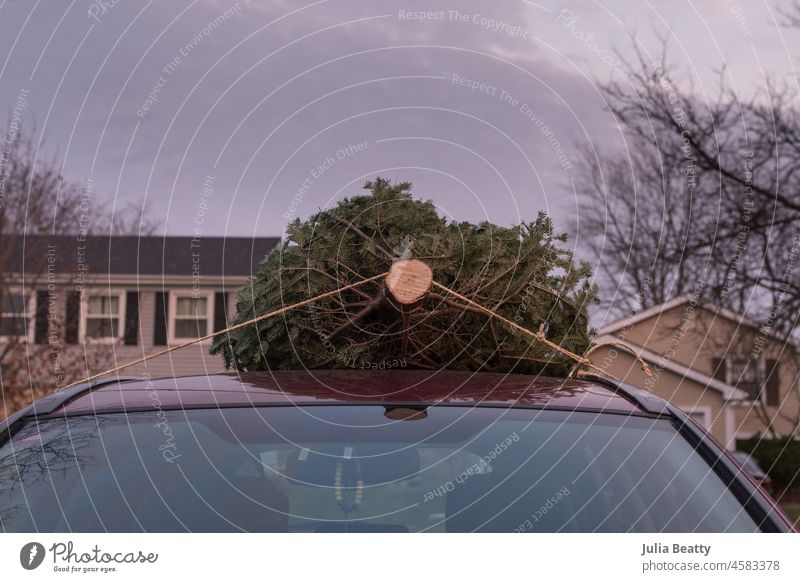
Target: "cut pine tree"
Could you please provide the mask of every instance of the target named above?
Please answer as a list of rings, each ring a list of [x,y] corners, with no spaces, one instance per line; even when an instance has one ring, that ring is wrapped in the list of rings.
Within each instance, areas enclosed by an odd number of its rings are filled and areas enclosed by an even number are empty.
[[[440,283],[518,325],[534,331],[543,330],[547,338],[567,350],[582,355],[590,345],[587,309],[596,296],[588,264],[576,260],[566,245],[566,236],[554,234],[551,220],[540,212],[535,221],[511,227],[450,221],[440,216],[432,202],[412,199],[408,182],[394,185],[380,178],[365,185],[370,194],[350,197],[304,221],[297,219],[288,226],[285,243],[267,256],[255,278],[238,292],[236,323],[385,272],[385,279],[329,296],[300,309],[232,331],[216,341],[211,351],[223,354],[227,366],[243,371],[268,369],[371,368],[400,360],[409,368],[497,371],[566,375],[574,363],[555,350],[487,317],[485,312],[437,291],[432,282]]]

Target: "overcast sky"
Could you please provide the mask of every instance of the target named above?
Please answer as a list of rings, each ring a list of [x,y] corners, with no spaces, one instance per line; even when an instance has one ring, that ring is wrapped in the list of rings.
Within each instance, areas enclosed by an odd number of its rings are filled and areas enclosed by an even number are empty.
[[[674,60],[699,91],[716,92],[717,70],[725,64],[727,82],[746,96],[762,85],[765,75],[792,75],[799,35],[776,26],[778,2],[713,0],[528,2],[522,0],[447,2],[322,1],[122,0],[68,1],[0,0],[0,102],[7,117],[24,106],[24,118],[47,137],[43,155],[58,155],[67,176],[76,181],[92,180],[96,204],[145,200],[168,234],[191,234],[199,221],[204,235],[280,235],[289,216],[305,216],[359,190],[362,182],[377,175],[413,182],[416,194],[433,200],[453,218],[507,224],[533,218],[540,208],[549,211],[563,228],[579,210],[569,188],[578,143],[591,143],[599,149],[620,147],[619,133],[604,107],[595,80],[624,79],[612,50],[630,54],[633,39],[655,59],[659,56],[657,35],[669,36]]]

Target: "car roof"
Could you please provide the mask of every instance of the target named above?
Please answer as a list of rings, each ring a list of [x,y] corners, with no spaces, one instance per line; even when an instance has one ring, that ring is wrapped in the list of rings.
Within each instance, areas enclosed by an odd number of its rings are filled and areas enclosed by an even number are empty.
[[[514,407],[561,408],[627,413],[645,413],[635,399],[621,390],[614,390],[613,386],[589,380],[554,378],[514,374],[411,370],[373,371],[339,370],[315,370],[206,375],[140,380],[108,381],[78,392],[54,409],[53,413],[79,414],[174,408],[196,408],[226,406],[300,405],[329,404],[367,404],[472,405]]]

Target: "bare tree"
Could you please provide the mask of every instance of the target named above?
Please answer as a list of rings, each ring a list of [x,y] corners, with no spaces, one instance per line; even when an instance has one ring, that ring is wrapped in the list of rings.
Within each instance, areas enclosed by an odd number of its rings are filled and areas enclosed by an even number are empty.
[[[730,343],[723,349],[751,359],[759,374],[764,375],[757,343],[760,335],[783,338],[783,357],[800,374],[800,349],[793,339],[800,312],[800,111],[795,88],[774,81],[746,101],[723,87],[711,101],[686,87],[676,70],[666,65],[666,50],[654,61],[638,51],[625,83],[610,83],[602,87],[611,111],[624,129],[626,150],[599,155],[584,148],[575,185],[585,207],[580,214],[580,229],[588,248],[595,252],[600,273],[607,279],[605,288],[617,290],[611,297],[615,311],[629,312],[661,303],[670,298],[689,293],[714,304],[748,315],[761,325],[748,340]],[[797,431],[800,427],[800,414],[788,414],[781,408],[770,414],[759,399],[753,399],[754,410],[774,434],[771,418],[782,417]],[[786,21],[798,25],[789,16],[800,14],[800,4],[793,4]]]
[[[35,132],[25,133],[9,126],[0,151],[0,387],[3,396],[0,402],[0,417],[62,385],[85,375],[87,371],[109,367],[113,362],[113,346],[99,346],[89,351],[61,351],[54,367],[54,346],[31,342],[35,296],[35,290],[48,287],[48,257],[39,247],[26,249],[28,256],[21,258],[18,250],[25,247],[26,238],[32,235],[65,235],[111,233],[116,234],[151,234],[155,229],[155,224],[140,207],[126,206],[120,211],[112,212],[109,206],[89,211],[85,200],[92,183],[80,185],[65,179],[56,158],[43,159],[34,139]],[[55,327],[47,333],[63,337],[62,322],[51,318],[49,323]]]
[[[582,155],[574,182],[584,210],[579,213],[580,221],[574,228],[580,232],[587,248],[595,254],[597,274],[604,280],[605,299],[617,312],[628,314],[662,303],[672,297],[697,292],[698,282],[706,282],[717,274],[710,266],[711,250],[706,241],[707,232],[713,232],[718,212],[698,190],[701,186],[690,188],[681,170],[680,160],[666,156],[654,144],[643,139],[638,139],[627,155],[599,155],[587,147],[581,147]]]
[[[744,103],[733,92],[723,91],[713,103],[704,102],[691,92],[684,91],[660,62],[648,63],[640,53],[638,63],[630,68],[632,87],[613,83],[604,87],[612,111],[625,127],[631,153],[627,159],[619,156],[606,160],[584,156],[584,171],[611,178],[602,191],[609,201],[599,208],[632,203],[622,198],[643,201],[626,220],[631,228],[618,230],[614,243],[647,254],[652,263],[620,264],[622,259],[609,253],[604,259],[618,263],[624,276],[633,282],[642,278],[641,268],[649,269],[654,279],[672,296],[690,289],[698,279],[707,282],[705,295],[721,305],[763,316],[780,304],[782,317],[772,317],[771,328],[789,334],[795,327],[800,305],[800,283],[793,272],[800,224],[800,118],[790,90],[774,84]],[[605,221],[589,213],[583,226],[596,236],[616,235],[614,228],[607,229]],[[597,209],[598,195],[584,188],[587,201]],[[656,303],[664,298],[653,295],[647,299]]]

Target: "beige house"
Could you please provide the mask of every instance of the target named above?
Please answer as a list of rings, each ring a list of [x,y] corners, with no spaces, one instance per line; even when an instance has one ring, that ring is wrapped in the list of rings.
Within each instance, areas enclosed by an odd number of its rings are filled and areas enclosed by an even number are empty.
[[[596,342],[599,346],[591,355],[592,362],[616,377],[648,390],[678,406],[708,428],[718,441],[729,448],[735,448],[736,441],[757,435],[798,437],[800,406],[798,375],[800,371],[800,347],[792,340],[786,341],[758,323],[730,311],[699,302],[688,294],[604,326],[599,330]],[[652,375],[648,377],[634,356],[612,342],[621,342],[628,348],[638,353],[651,369]]]

